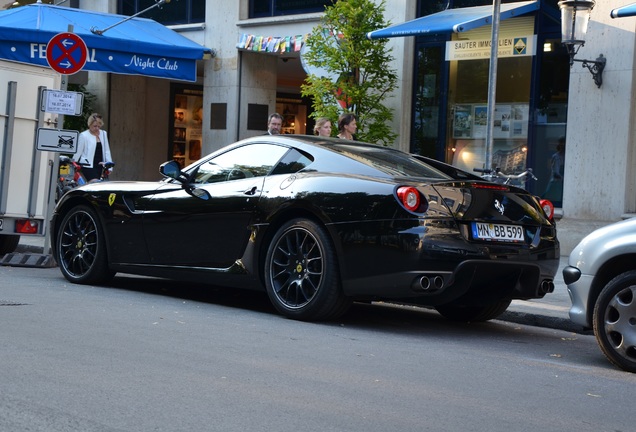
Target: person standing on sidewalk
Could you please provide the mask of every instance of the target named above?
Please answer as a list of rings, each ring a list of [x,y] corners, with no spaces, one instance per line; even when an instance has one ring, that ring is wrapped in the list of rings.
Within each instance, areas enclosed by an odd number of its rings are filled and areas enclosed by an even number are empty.
[[[112,162],[110,147],[107,132],[101,129],[103,125],[102,115],[94,113],[89,116],[87,123],[88,129],[83,132],[79,135],[77,150],[74,160],[82,166],[82,172],[87,181],[100,178],[102,173],[102,165],[107,162]]]

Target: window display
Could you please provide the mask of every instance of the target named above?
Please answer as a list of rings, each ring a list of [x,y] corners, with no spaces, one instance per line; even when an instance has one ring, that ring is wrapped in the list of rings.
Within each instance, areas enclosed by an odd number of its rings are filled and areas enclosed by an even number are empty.
[[[177,89],[174,94],[174,118],[171,151],[171,155],[172,159],[178,162],[182,168],[191,163],[201,158],[202,152],[202,139],[203,105],[203,91],[196,89]]]

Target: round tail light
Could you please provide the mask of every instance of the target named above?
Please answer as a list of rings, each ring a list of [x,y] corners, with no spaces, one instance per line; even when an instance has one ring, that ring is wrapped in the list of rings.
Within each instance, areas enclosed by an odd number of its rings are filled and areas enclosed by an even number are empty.
[[[397,195],[400,202],[406,209],[412,212],[416,212],[420,213],[426,211],[427,204],[425,198],[424,200],[419,191],[414,187],[401,186],[397,190]]]
[[[545,199],[540,199],[540,204],[544,212],[550,221],[551,219],[552,221],[554,214],[554,205],[549,200]]]

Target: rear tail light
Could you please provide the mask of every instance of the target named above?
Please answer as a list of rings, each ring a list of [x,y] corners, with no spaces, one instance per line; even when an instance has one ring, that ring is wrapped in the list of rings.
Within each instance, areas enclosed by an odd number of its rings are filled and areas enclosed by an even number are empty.
[[[549,200],[545,199],[541,199],[540,201],[540,205],[542,208],[548,219],[552,221],[553,220],[554,212],[554,205]]]
[[[27,234],[34,234],[38,233],[39,222],[35,220],[24,219],[20,219],[15,221],[15,227],[16,233]]]
[[[408,210],[412,212],[421,213],[425,212],[428,208],[428,203],[426,200],[415,187],[406,186],[402,186],[397,189],[397,196],[400,203]]]

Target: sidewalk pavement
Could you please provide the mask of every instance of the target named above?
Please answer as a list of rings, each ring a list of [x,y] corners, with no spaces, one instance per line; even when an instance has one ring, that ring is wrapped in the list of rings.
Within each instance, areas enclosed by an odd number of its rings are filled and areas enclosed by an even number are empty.
[[[554,280],[555,288],[554,292],[546,295],[543,299],[527,300],[528,301],[514,300],[505,313],[497,319],[509,322],[563,330],[579,333],[589,333],[591,332],[571,322],[568,313],[571,303],[562,275],[562,270],[567,264],[568,256],[561,256],[560,265]],[[20,243],[15,253],[30,254],[42,254],[45,241],[44,237],[38,236],[21,236]]]

